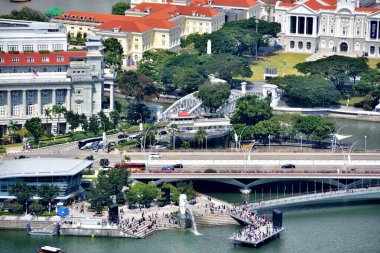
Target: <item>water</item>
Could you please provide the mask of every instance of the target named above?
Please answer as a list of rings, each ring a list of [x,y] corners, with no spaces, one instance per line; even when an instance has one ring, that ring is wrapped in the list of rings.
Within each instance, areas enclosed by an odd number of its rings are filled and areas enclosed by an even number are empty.
[[[6,14],[10,13],[14,9],[20,9],[25,6],[31,7],[32,8],[43,12],[47,9],[52,7],[56,5],[64,11],[75,10],[79,11],[102,12],[107,13],[111,13],[112,5],[116,3],[122,1],[120,0],[60,0],[33,0],[29,2],[17,3],[11,2],[8,0],[0,0],[0,14]],[[128,0],[124,2],[129,2]]]
[[[196,222],[194,218],[194,215],[191,208],[190,207],[187,201],[186,200],[186,205],[188,210],[189,210],[191,216],[192,224],[192,232],[196,235],[198,236],[202,234],[198,232]]]
[[[285,212],[283,218],[283,225],[287,228],[281,237],[258,249],[235,247],[227,241],[228,236],[239,230],[240,226],[204,227],[198,228],[203,236],[195,236],[192,232],[181,230],[159,232],[144,240],[138,240],[119,238],[82,237],[54,236],[27,236],[24,231],[0,231],[0,252],[15,253],[31,253],[40,246],[49,245],[59,247],[70,253],[80,252],[82,250],[93,253],[101,253],[105,252],[122,253],[128,252],[135,253],[155,252],[178,253],[192,253],[196,252],[219,253],[229,252],[240,253],[250,252],[263,253],[277,252],[282,253],[312,252],[325,253],[346,253],[355,252],[378,253],[380,248],[380,201],[369,202],[365,205],[355,205],[342,201],[342,206],[332,206],[328,208],[305,209],[301,208],[296,211]],[[243,197],[239,194],[229,194],[228,198],[236,202]]]

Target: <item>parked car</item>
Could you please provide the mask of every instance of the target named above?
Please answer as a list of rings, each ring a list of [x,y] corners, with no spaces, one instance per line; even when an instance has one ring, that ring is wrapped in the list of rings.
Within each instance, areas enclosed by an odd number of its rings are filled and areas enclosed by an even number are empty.
[[[121,144],[126,142],[130,140],[127,139],[122,139],[118,141],[118,144]]]
[[[123,139],[128,137],[128,135],[126,134],[119,134],[118,137],[119,139]]]
[[[162,158],[163,156],[161,154],[157,153],[152,153],[151,155],[150,153],[150,158]]]
[[[183,165],[181,164],[174,164],[173,167],[176,168],[183,168]]]
[[[98,142],[91,142],[86,144],[79,149],[83,150],[90,149],[93,147],[94,143],[96,143],[97,145]]]
[[[297,167],[293,164],[284,164],[286,165],[282,165],[281,168],[295,168]]]
[[[172,166],[166,166],[162,167],[162,170],[166,170],[169,171],[174,170],[174,167]]]
[[[153,146],[153,149],[156,150],[162,150],[166,149],[166,147],[161,145],[157,145]]]
[[[157,134],[160,135],[166,135],[167,133],[168,132],[164,130],[162,131],[161,131]]]

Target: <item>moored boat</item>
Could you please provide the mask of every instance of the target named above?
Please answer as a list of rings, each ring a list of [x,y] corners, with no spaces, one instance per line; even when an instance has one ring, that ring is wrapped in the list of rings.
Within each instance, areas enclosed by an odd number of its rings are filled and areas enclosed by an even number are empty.
[[[38,253],[66,253],[59,248],[48,246],[44,246],[42,247],[41,248],[41,249],[36,252]]]

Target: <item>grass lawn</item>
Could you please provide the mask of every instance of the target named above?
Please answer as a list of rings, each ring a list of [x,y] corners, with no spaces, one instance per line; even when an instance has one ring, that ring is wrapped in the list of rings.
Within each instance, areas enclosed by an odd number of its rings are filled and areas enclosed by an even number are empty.
[[[272,67],[277,68],[277,71],[280,77],[284,74],[287,75],[295,74],[297,75],[301,74],[293,67],[298,63],[304,62],[305,60],[311,54],[291,53],[286,53],[278,52],[274,56],[266,57],[260,57],[258,64],[252,65],[251,68],[253,72],[253,76],[247,80],[251,81],[259,81],[264,80],[263,73],[264,75],[264,69],[268,67]],[[283,63],[284,59],[286,61],[286,65],[283,69]]]
[[[351,106],[355,106],[353,105],[360,102],[365,98],[363,97],[351,97],[349,100],[349,101],[348,105]],[[347,105],[347,99],[348,98],[339,100],[339,104],[345,106]]]
[[[380,59],[378,58],[369,58],[369,62],[368,62],[370,67],[372,68],[376,68],[376,64],[380,62]]]

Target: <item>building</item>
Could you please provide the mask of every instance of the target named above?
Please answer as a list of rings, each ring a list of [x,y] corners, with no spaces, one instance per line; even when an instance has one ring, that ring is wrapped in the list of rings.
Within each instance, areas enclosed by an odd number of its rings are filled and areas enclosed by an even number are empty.
[[[367,8],[359,7],[359,0],[308,0],[294,3],[287,3],[277,2],[275,9],[276,16],[275,20],[281,24],[281,31],[279,35],[278,42],[288,52],[296,52],[309,53],[320,52],[326,54],[333,54],[337,53],[344,54],[351,56],[357,56],[380,57],[380,8]]]
[[[19,182],[23,182],[27,185],[31,186],[33,191],[36,192],[39,186],[43,184],[55,185],[59,187],[59,194],[55,199],[65,202],[65,201],[81,194],[83,191],[80,186],[83,170],[90,167],[93,162],[88,160],[55,158],[25,158],[27,159],[7,160],[0,164],[0,200],[9,199],[16,199],[9,192],[13,185]],[[38,199],[37,194],[33,198]]]
[[[0,123],[5,133],[7,124],[12,120],[18,123],[20,128],[28,118],[39,117],[44,121],[50,121],[45,128],[49,131],[56,131],[65,132],[66,126],[65,120],[61,119],[60,127],[57,127],[58,115],[51,115],[52,119],[45,115],[45,110],[61,103],[67,110],[72,110],[73,112],[90,116],[103,110],[107,112],[113,108],[113,94],[110,107],[103,104],[103,98],[104,81],[105,79],[113,92],[113,74],[104,74],[103,47],[100,41],[90,41],[86,43],[86,50],[80,51],[68,51],[66,28],[61,24],[11,20],[1,20],[0,21]]]
[[[137,61],[141,60],[143,54],[146,50],[159,49],[164,49],[174,51],[180,49],[180,38],[194,32],[203,33],[210,33],[219,29],[224,25],[224,14],[207,7],[192,6],[182,6],[163,4],[155,4],[143,3],[126,12],[126,16],[89,12],[69,11],[51,20],[52,22],[64,24],[70,36],[75,37],[79,33],[89,35],[98,35],[107,38],[113,37],[118,39],[122,46],[124,51],[124,66],[135,66]]]

